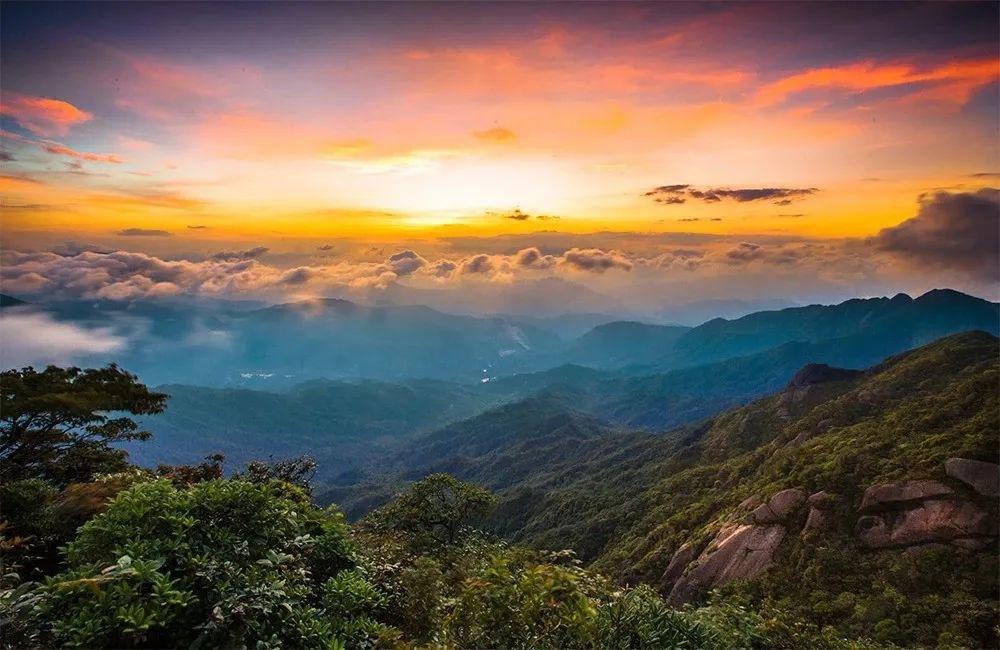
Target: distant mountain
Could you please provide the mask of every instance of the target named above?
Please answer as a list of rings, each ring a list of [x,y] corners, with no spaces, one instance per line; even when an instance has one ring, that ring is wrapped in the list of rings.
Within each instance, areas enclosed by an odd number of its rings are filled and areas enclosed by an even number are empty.
[[[0,308],[6,307],[10,307],[29,304],[24,301],[9,295],[4,294],[0,294]]]
[[[142,464],[197,462],[211,452],[225,453],[232,467],[237,467],[253,458],[284,457],[307,453],[319,460],[320,480],[369,462],[397,440],[418,431],[426,431],[469,416],[492,405],[491,396],[460,385],[430,380],[398,384],[369,381],[350,382],[320,380],[306,383],[284,393],[242,389],[219,389],[167,384],[156,389],[170,396],[167,409],[161,414],[142,418],[143,425],[155,435],[151,440],[126,446],[134,460]]]
[[[689,326],[696,326],[716,318],[735,319],[756,312],[777,310],[799,306],[792,301],[781,299],[753,300],[725,299],[714,299],[687,302],[663,308],[656,316],[664,321]]]
[[[679,338],[672,349],[653,362],[636,369],[636,374],[646,374],[655,369],[667,369],[698,365],[759,352],[790,342],[817,342],[825,340],[873,337],[895,341],[896,351],[918,346],[945,335],[971,329],[979,329],[996,334],[1000,325],[1000,304],[946,289],[931,291],[915,299],[903,294],[890,298],[854,299],[835,305],[817,305],[754,313],[735,320],[716,319],[694,328]]]
[[[631,321],[618,321],[599,325],[575,340],[563,354],[564,360],[568,363],[608,369],[643,363],[671,349],[679,338],[690,329],[686,327],[659,325],[655,325]]]

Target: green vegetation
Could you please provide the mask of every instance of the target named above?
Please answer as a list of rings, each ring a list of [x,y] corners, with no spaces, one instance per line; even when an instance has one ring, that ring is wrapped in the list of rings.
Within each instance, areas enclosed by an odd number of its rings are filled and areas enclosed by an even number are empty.
[[[5,465],[0,495],[0,545],[5,570],[0,595],[3,648],[171,648],[175,647],[336,648],[739,648],[996,647],[997,561],[994,549],[937,545],[865,551],[852,533],[863,491],[874,483],[913,478],[955,482],[944,473],[944,461],[954,456],[996,462],[998,341],[986,333],[967,333],[894,357],[865,373],[834,373],[666,435],[615,429],[548,396],[536,397],[439,430],[406,448],[410,459],[367,503],[379,506],[351,525],[337,506],[319,507],[312,499],[313,459],[253,461],[227,478],[220,455],[196,464],[135,468],[111,443],[144,437],[135,421],[107,416],[107,410],[143,414],[163,408],[164,400],[118,368],[4,372],[3,448],[16,450],[19,466]],[[725,522],[746,521],[748,498],[788,488],[832,494],[831,526],[823,535],[789,534],[770,568],[751,580],[728,582],[689,605],[672,604],[662,574],[682,543],[703,548]]]

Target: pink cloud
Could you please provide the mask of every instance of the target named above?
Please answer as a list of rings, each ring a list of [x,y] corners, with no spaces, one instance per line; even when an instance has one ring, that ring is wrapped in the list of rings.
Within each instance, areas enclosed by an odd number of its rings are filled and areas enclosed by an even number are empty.
[[[44,137],[65,136],[73,126],[89,121],[93,118],[92,114],[82,110],[70,103],[61,100],[27,95],[5,91],[0,102],[0,113],[14,120],[22,127],[36,135]]]

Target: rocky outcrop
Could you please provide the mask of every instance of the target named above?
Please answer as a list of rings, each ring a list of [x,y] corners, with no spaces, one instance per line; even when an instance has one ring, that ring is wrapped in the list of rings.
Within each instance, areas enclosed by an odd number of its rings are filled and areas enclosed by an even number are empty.
[[[670,562],[661,579],[661,583],[668,588],[672,586],[680,579],[688,565],[698,556],[698,548],[691,542],[685,542],[673,555]]]
[[[863,545],[870,548],[898,547],[987,537],[996,534],[996,525],[991,513],[979,505],[963,500],[927,500],[915,506],[884,514],[863,516],[857,522],[855,534]]]
[[[830,512],[836,502],[836,498],[832,493],[825,491],[821,491],[810,495],[808,501],[810,508],[803,530],[803,535],[814,533],[830,528],[832,516]]]
[[[783,525],[770,525],[734,524],[723,528],[687,572],[676,581],[670,594],[670,601],[678,604],[690,602],[715,587],[732,581],[754,578],[762,573],[773,564],[775,555],[787,532]]]
[[[994,499],[1000,497],[1000,466],[994,463],[958,458],[951,458],[945,462],[945,471],[948,476],[962,482],[970,487],[982,496]]]
[[[902,504],[922,501],[930,498],[950,496],[955,493],[952,489],[936,481],[930,480],[914,480],[874,485],[865,491],[860,508],[864,513],[884,509],[898,507]]]
[[[854,538],[859,547],[880,551],[887,549],[906,550],[931,547],[947,547],[975,551],[996,545],[998,534],[998,465],[954,457],[946,463],[946,474],[956,482],[925,479],[876,484],[865,490],[853,528]],[[818,491],[809,496],[799,489],[784,489],[765,499],[756,494],[744,500],[703,551],[688,541],[676,551],[662,577],[663,588],[670,590],[670,601],[676,604],[691,602],[714,588],[735,580],[752,579],[762,574],[776,562],[783,543],[790,538],[810,544],[823,540],[835,530],[849,530],[852,523],[847,504],[830,491]],[[803,524],[803,510],[807,505],[808,513]]]
[[[805,493],[796,489],[786,489],[775,494],[767,502],[755,508],[751,514],[752,522],[758,524],[771,524],[783,522],[804,503],[806,499]]]

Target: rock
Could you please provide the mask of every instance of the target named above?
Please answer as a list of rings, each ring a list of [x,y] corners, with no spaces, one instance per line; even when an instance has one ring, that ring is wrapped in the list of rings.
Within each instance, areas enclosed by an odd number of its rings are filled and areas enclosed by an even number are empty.
[[[664,588],[672,587],[681,577],[688,566],[698,555],[698,549],[691,542],[686,542],[674,553],[666,570],[661,578],[661,583]]]
[[[832,508],[836,500],[836,496],[834,494],[824,490],[815,493],[809,496],[808,502],[811,507],[817,509],[824,510]]]
[[[1000,466],[994,463],[958,458],[950,458],[945,463],[945,471],[948,476],[964,483],[981,495],[995,499],[1000,497]]]
[[[936,481],[930,480],[913,480],[875,485],[866,490],[860,507],[860,511],[867,511],[900,506],[909,502],[916,502],[936,497],[949,496],[955,494],[952,489]]]
[[[976,551],[983,549],[990,546],[996,546],[996,539],[984,538],[959,538],[951,540],[950,544],[961,549]]]
[[[914,507],[895,514],[889,512],[883,516],[863,516],[856,522],[855,533],[862,544],[870,548],[883,548],[909,546],[996,535],[996,522],[988,511],[971,502],[951,500],[928,500]]]
[[[901,518],[893,524],[890,539],[891,544],[900,546],[931,542],[948,541],[955,539],[995,534],[990,515],[986,510],[971,502],[944,500],[933,500],[925,502],[918,507],[904,512]]]
[[[750,516],[750,522],[758,524],[767,524],[778,523],[780,519],[767,504],[762,504],[753,510]]]
[[[744,510],[750,510],[755,508],[763,502],[763,500],[760,496],[755,494],[747,498],[739,504],[738,508]]]
[[[749,579],[758,576],[773,564],[775,554],[786,534],[785,527],[778,525],[764,526],[743,524],[724,527],[687,573],[676,582],[670,594],[670,601],[676,604],[689,602],[711,589],[735,580]]]
[[[803,530],[803,534],[815,532],[829,527],[829,516],[825,511],[815,507],[811,507],[805,524]]]
[[[803,491],[796,489],[786,489],[774,494],[768,502],[768,506],[775,515],[782,519],[786,518],[800,507],[806,500],[806,496]]]
[[[783,521],[803,504],[806,499],[805,493],[796,489],[787,489],[774,494],[767,503],[759,506],[753,510],[750,516],[750,521],[757,524],[771,524]]]
[[[854,532],[864,546],[871,548],[881,548],[889,545],[890,534],[890,530],[884,519],[877,516],[863,516],[857,521]]]

